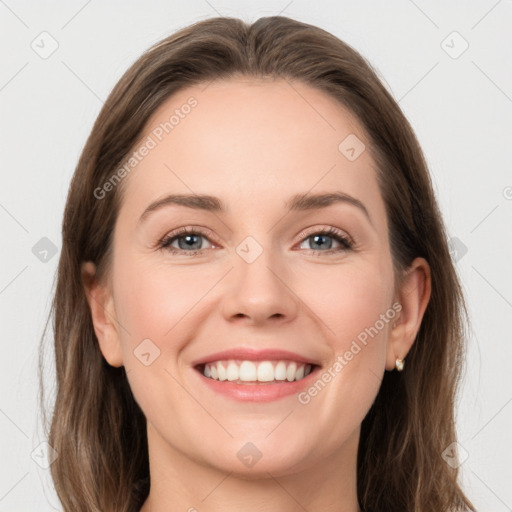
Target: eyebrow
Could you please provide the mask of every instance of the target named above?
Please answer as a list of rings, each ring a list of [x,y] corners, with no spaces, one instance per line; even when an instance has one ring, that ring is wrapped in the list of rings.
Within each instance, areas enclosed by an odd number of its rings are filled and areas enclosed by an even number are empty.
[[[324,208],[337,203],[342,203],[349,204],[356,207],[363,212],[372,225],[372,220],[366,207],[360,200],[348,194],[335,191],[337,192],[321,193],[313,194],[309,193],[297,194],[291,197],[285,204],[287,211],[303,211]],[[139,223],[145,220],[153,212],[167,206],[176,205],[194,209],[217,213],[227,212],[228,208],[222,200],[215,196],[200,194],[171,194],[150,204],[144,211],[139,219]]]

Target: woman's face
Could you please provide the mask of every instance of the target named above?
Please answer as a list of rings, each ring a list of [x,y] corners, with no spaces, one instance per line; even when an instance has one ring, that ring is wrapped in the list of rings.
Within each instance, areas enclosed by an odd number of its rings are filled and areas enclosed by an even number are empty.
[[[376,396],[385,369],[391,369],[397,356],[389,338],[401,307],[396,297],[386,215],[367,138],[356,119],[328,95],[303,84],[283,81],[260,81],[244,78],[190,87],[175,94],[154,114],[137,148],[140,160],[124,179],[122,203],[115,230],[110,281],[111,301],[104,304],[113,325],[98,336],[104,357],[114,366],[125,365],[131,389],[147,419],[150,445],[157,446],[169,457],[185,457],[204,465],[248,475],[285,474],[302,470],[356,448],[361,423]]]

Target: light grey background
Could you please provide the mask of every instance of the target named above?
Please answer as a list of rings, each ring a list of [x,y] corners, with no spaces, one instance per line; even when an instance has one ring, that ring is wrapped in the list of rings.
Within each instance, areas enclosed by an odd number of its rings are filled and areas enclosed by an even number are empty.
[[[37,412],[37,349],[50,304],[52,282],[59,254],[45,253],[37,244],[45,236],[60,250],[60,226],[67,190],[76,162],[104,99],[125,70],[150,45],[189,23],[218,15],[236,16],[251,21],[266,15],[281,14],[322,27],[354,46],[373,64],[411,122],[424,149],[454,247],[458,248],[454,254],[468,299],[474,329],[469,340],[468,364],[459,404],[458,419],[459,448],[466,457],[461,467],[462,485],[479,510],[501,512],[512,510],[512,438],[512,332],[512,174],[510,168],[512,160],[512,3],[508,0],[434,2],[403,0],[383,2],[282,0],[278,1],[192,0],[187,2],[169,1],[71,1],[31,2],[0,0],[0,133],[1,332],[0,391],[0,512],[60,510],[45,463],[46,450]],[[51,384],[53,371],[49,353],[47,379]],[[48,57],[53,44],[59,47]]]

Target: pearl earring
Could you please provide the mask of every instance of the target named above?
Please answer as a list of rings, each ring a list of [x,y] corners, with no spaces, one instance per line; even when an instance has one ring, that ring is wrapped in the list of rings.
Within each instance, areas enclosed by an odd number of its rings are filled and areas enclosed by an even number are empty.
[[[395,364],[396,370],[400,372],[403,371],[404,367],[404,360],[399,358],[397,358]]]

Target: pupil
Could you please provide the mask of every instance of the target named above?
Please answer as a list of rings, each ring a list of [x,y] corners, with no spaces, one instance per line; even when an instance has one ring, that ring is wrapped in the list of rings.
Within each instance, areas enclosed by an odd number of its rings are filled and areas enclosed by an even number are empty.
[[[199,245],[196,241],[200,238],[196,235],[187,235],[183,237],[179,240],[185,239],[186,240],[185,244],[188,244],[184,247],[187,248],[199,249],[201,247],[194,247],[194,243],[199,246],[201,245],[199,241]],[[179,248],[183,249],[183,246]]]
[[[320,239],[321,240],[327,238],[331,238],[325,235],[316,235],[313,237],[314,243],[314,244],[318,244],[318,240]],[[329,249],[332,244],[332,241],[331,244],[327,243],[327,244],[320,242],[320,247],[327,245]]]

